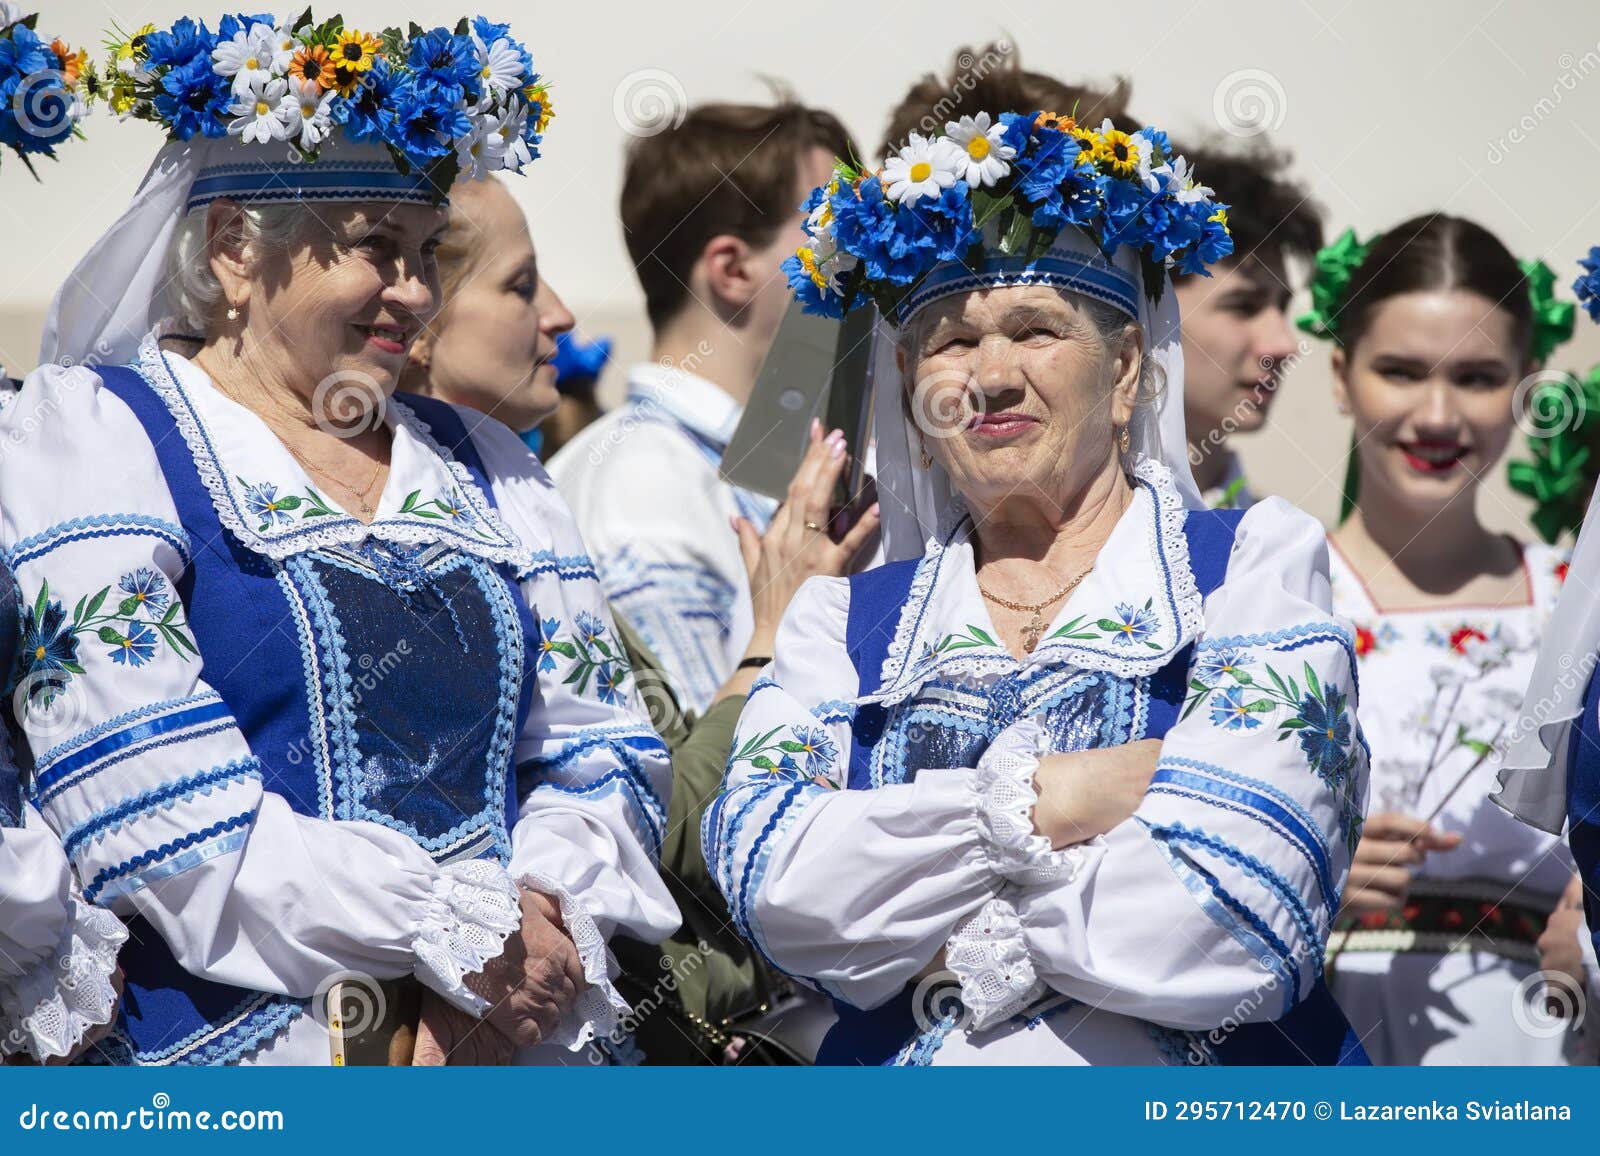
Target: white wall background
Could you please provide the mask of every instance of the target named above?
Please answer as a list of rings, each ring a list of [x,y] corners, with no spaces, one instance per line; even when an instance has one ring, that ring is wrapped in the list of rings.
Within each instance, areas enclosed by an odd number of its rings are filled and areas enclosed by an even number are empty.
[[[483,14],[510,22],[552,85],[556,115],[542,158],[514,188],[529,215],[543,270],[574,308],[584,333],[617,336],[623,362],[643,352],[648,333],[616,215],[626,123],[652,100],[762,99],[764,76],[784,83],[802,99],[834,108],[866,148],[874,146],[905,87],[927,70],[946,70],[957,47],[1005,36],[1030,67],[1074,79],[1130,77],[1135,115],[1183,136],[1212,131],[1244,109],[1271,126],[1271,140],[1295,151],[1298,171],[1325,209],[1331,235],[1348,225],[1365,236],[1418,212],[1439,208],[1475,218],[1495,231],[1521,256],[1544,256],[1569,284],[1577,257],[1600,240],[1600,6],[1589,0],[1440,2],[1265,0],[1133,0],[1111,5],[1010,0],[811,0],[804,4],[752,0],[541,4],[488,0]],[[14,372],[32,367],[43,310],[57,283],[129,199],[162,138],[153,125],[117,122],[102,110],[37,183],[8,158],[0,169],[0,361]],[[1260,489],[1283,494],[1324,518],[1334,511],[1348,427],[1332,410],[1325,351],[1318,346],[1289,374],[1268,432],[1237,442]],[[40,0],[40,31],[97,48],[111,20],[127,28],[193,13],[214,22],[224,8],[139,0]],[[360,27],[452,23],[469,9],[437,0],[343,0],[318,6]],[[1556,355],[1554,366],[1580,368],[1600,361],[1600,328],[1580,319],[1579,338]],[[1496,480],[1483,497],[1485,516],[1497,525],[1520,529],[1525,505]]]

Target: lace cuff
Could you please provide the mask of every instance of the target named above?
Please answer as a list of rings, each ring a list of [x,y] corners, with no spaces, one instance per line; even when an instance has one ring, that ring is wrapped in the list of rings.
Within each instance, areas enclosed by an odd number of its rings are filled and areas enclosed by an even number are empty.
[[[116,971],[118,950],[127,938],[127,929],[111,911],[86,903],[75,893],[71,894],[72,919],[63,931],[58,947],[47,960],[0,991],[0,1055],[23,1052],[39,1061],[71,1055],[91,1029],[109,1023],[116,1011],[117,997],[111,980]]]
[[[1034,830],[1032,811],[1038,800],[1033,780],[1046,745],[1045,733],[1036,719],[1026,718],[1006,729],[989,747],[978,763],[974,785],[978,793],[978,814],[981,836],[990,866],[1000,877],[1020,883],[1031,884],[1074,879],[1082,857],[1076,846],[1053,851],[1048,839]]]
[[[412,945],[417,957],[416,978],[456,1006],[477,1016],[488,1009],[488,1002],[465,985],[465,977],[482,971],[487,962],[503,953],[506,937],[521,926],[519,891],[507,872],[497,864],[483,859],[446,865],[434,881],[434,890],[421,929]]]
[[[543,1042],[563,1046],[574,1052],[597,1036],[610,1038],[616,1033],[619,1017],[631,1015],[632,1009],[613,984],[611,976],[620,970],[610,952],[605,938],[592,917],[578,898],[553,878],[542,873],[530,871],[521,876],[522,886],[542,893],[558,901],[564,926],[579,955],[588,985],[579,995],[576,1005],[563,1019],[559,1029]]]
[[[996,897],[958,924],[945,946],[946,965],[959,980],[962,1003],[972,1017],[967,1026],[972,1030],[981,1030],[1001,1022],[1029,1006],[1046,993],[1046,985],[1038,979],[1027,949],[1018,913],[1009,901]]]

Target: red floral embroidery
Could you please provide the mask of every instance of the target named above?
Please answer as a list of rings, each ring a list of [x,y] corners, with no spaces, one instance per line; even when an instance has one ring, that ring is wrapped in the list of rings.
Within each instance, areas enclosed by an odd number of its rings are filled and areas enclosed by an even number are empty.
[[[1451,648],[1458,653],[1466,654],[1466,645],[1469,641],[1488,642],[1488,636],[1482,631],[1474,627],[1464,626],[1457,629],[1450,634],[1449,639]]]
[[[1377,639],[1373,631],[1358,625],[1356,629],[1356,643],[1355,648],[1358,659],[1365,656],[1377,649]]]

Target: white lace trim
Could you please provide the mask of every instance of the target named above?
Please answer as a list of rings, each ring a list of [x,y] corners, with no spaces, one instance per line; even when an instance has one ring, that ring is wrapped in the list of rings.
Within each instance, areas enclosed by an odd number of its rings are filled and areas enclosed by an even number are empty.
[[[128,937],[125,926],[111,911],[85,903],[75,892],[71,897],[72,918],[63,931],[59,945],[47,960],[0,992],[0,1055],[23,1052],[40,1061],[71,1055],[91,1029],[108,1023],[115,1013],[117,1001],[112,979],[117,969],[118,950]]]
[[[630,1015],[632,1008],[613,985],[612,976],[617,967],[602,933],[580,900],[553,878],[539,872],[525,872],[521,878],[522,885],[559,901],[563,923],[578,952],[588,985],[580,994],[575,1008],[565,1016],[558,1030],[545,1041],[577,1051],[597,1036],[615,1041],[619,1018]]]
[[[946,965],[960,982],[961,1001],[970,1016],[965,1025],[968,1031],[982,1031],[1026,1009],[1046,993],[1046,985],[1038,978],[1026,945],[1016,907],[1003,898],[995,898],[958,924],[945,945]]]
[[[140,373],[167,407],[185,441],[197,471],[210,496],[219,520],[246,548],[278,561],[310,550],[347,545],[374,538],[401,545],[427,545],[442,541],[440,521],[391,512],[366,524],[348,515],[331,517],[308,532],[300,522],[289,523],[276,535],[260,532],[240,518],[234,496],[196,414],[153,337],[146,336],[139,349]],[[401,425],[446,468],[452,482],[471,507],[471,516],[496,537],[494,541],[482,541],[469,534],[450,535],[448,542],[465,552],[492,562],[507,563],[522,569],[531,563],[532,551],[507,527],[464,466],[442,448],[403,400],[389,399],[396,425]]]
[[[1037,720],[1029,717],[1008,728],[987,748],[976,768],[974,786],[978,793],[978,817],[983,845],[992,870],[1005,879],[1028,884],[1075,880],[1082,861],[1082,851],[1076,847],[1053,850],[1049,839],[1035,830],[1032,812],[1039,799],[1033,782],[1041,755],[1048,751],[1047,736]]]
[[[485,860],[472,860],[446,865],[434,880],[432,897],[421,928],[411,945],[417,957],[416,978],[461,1009],[481,1016],[489,1002],[466,986],[465,980],[503,952],[507,937],[521,925],[520,893],[508,873],[496,863]]]

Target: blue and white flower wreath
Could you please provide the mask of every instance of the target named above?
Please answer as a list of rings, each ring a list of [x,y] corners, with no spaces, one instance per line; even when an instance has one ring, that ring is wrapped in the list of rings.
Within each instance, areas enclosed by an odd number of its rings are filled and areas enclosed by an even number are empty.
[[[0,147],[11,149],[32,172],[31,155],[55,156],[55,146],[70,137],[82,135],[76,126],[86,113],[96,82],[85,51],[74,50],[59,39],[47,40],[36,32],[37,14],[26,14],[13,0],[0,0]]]
[[[214,33],[204,22],[185,17],[163,32],[148,24],[131,35],[119,32],[109,41],[109,98],[116,113],[164,125],[171,139],[238,137],[246,144],[289,150],[310,162],[337,131],[353,142],[386,145],[401,173],[424,172],[440,198],[458,176],[470,178],[501,170],[519,171],[536,156],[550,116],[548,92],[525,47],[509,36],[509,26],[482,18],[462,19],[454,29],[387,29],[375,35],[345,25],[339,15],[317,24],[309,9],[292,23],[280,23],[270,15],[225,14]]]
[[[844,160],[837,161],[833,178],[804,202],[806,243],[784,265],[792,289],[807,311],[836,317],[870,300],[891,320],[901,320],[917,286],[939,265],[949,262],[981,263],[985,248],[1025,263],[1043,258],[1063,229],[1073,225],[1095,243],[1108,261],[1124,246],[1138,250],[1149,294],[1159,296],[1167,270],[1193,275],[1233,253],[1225,205],[1214,200],[1212,190],[1196,182],[1185,159],[1174,154],[1166,133],[1148,126],[1129,135],[1106,121],[1098,130],[1078,126],[1070,116],[982,112],[947,123],[943,135],[914,135],[876,171],[864,171]]]

